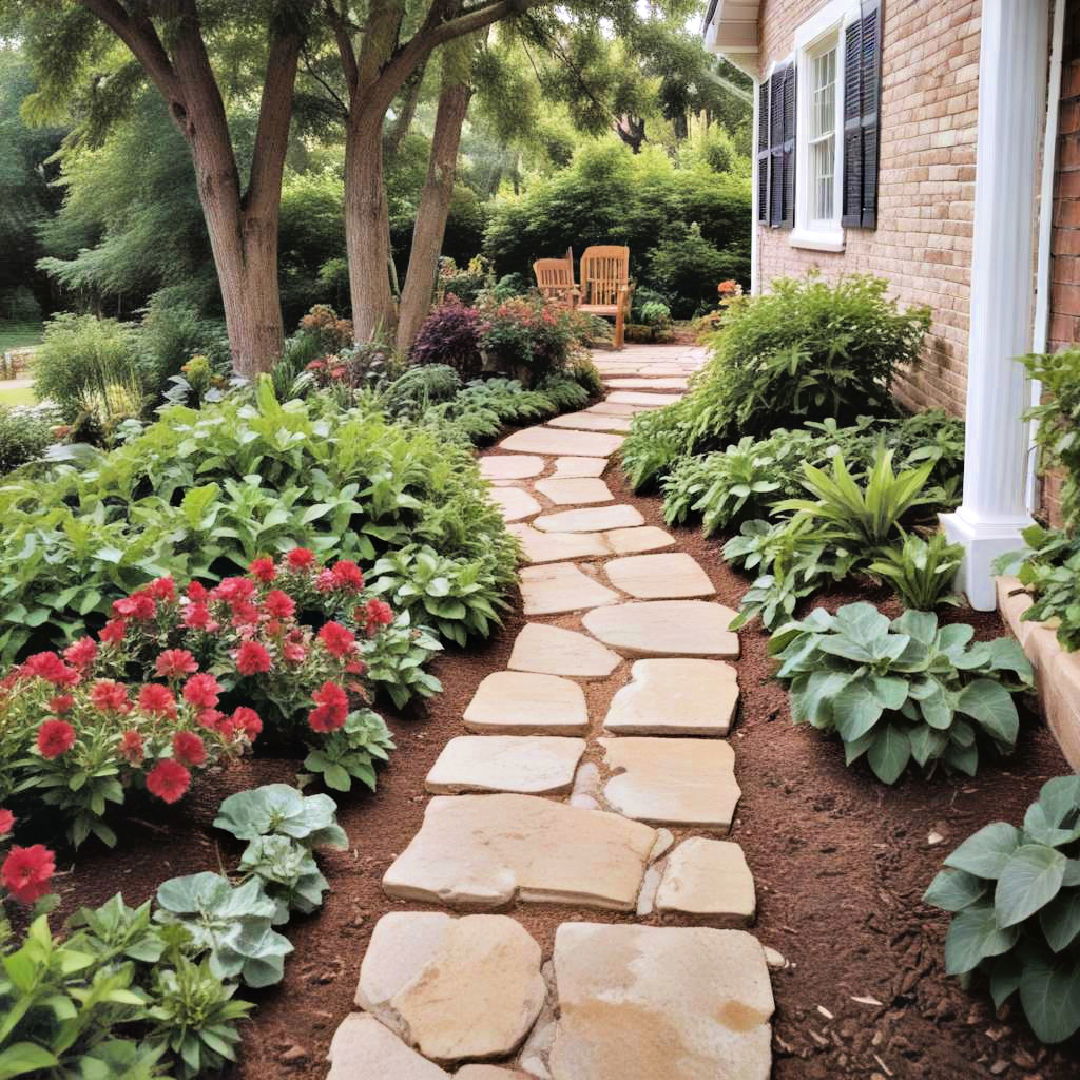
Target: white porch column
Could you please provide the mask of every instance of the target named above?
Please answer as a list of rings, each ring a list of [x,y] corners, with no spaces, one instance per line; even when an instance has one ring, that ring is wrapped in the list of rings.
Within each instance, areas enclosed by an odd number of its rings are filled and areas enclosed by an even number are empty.
[[[1029,443],[1027,427],[1020,418],[1029,403],[1025,372],[1015,358],[1029,350],[1031,338],[1031,287],[1034,272],[1035,202],[1046,83],[1048,0],[982,0],[977,159],[968,348],[965,463],[962,505],[955,513],[941,516],[946,535],[967,549],[958,583],[976,610],[993,610],[996,600],[991,564],[998,555],[1021,546],[1019,531],[1032,522],[1024,499]]]

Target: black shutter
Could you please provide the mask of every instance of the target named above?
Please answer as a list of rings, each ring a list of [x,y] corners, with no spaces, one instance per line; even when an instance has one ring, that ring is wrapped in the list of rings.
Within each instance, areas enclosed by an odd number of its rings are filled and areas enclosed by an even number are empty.
[[[880,107],[882,72],[882,0],[862,0],[862,131],[862,228],[876,228],[880,143]]]
[[[758,109],[756,159],[757,221],[764,224],[769,223],[769,176],[771,143],[770,142],[770,113],[769,108],[771,80],[765,80],[758,85]]]
[[[769,223],[773,228],[783,224],[784,212],[784,184],[785,178],[783,153],[785,122],[785,67],[776,69],[770,80],[770,109],[769,118],[770,140],[770,158]]]
[[[783,170],[783,200],[782,223],[785,228],[792,228],[794,223],[795,177],[795,64],[788,65],[784,75],[784,138],[782,150]]]
[[[844,79],[843,180],[843,201],[841,222],[844,227],[862,227],[863,189],[862,69],[862,35],[863,23],[861,18],[848,24],[845,30],[843,75]]]

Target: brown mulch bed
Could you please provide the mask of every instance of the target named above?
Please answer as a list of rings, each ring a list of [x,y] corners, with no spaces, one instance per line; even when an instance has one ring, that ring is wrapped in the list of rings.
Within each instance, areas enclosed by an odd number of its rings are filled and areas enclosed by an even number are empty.
[[[1031,1080],[1064,1080],[1080,1075],[1080,1043],[1045,1049],[1031,1036],[1015,1006],[997,1016],[982,986],[966,991],[943,971],[942,945],[948,918],[921,903],[920,896],[950,848],[990,820],[1018,821],[1046,778],[1069,771],[1051,735],[1035,715],[1026,718],[1017,755],[1004,762],[988,762],[976,779],[906,777],[891,789],[875,781],[864,767],[845,769],[839,743],[790,724],[784,690],[770,679],[764,634],[751,628],[742,632],[741,712],[732,736],[742,797],[733,836],[745,850],[759,890],[756,935],[790,962],[773,976],[777,1003],[774,1044],[776,1080],[997,1077]],[[448,738],[461,733],[460,715],[483,675],[503,668],[522,618],[514,616],[489,644],[442,657],[435,668],[446,689],[422,715],[388,718],[399,743],[375,793],[341,799],[340,818],[356,849],[320,858],[331,888],[324,911],[287,927],[295,947],[282,986],[254,995],[259,1006],[245,1032],[242,1063],[231,1074],[245,1080],[270,1077],[322,1078],[330,1035],[349,1009],[366,943],[374,924],[386,911],[424,907],[387,900],[379,886],[382,873],[420,827],[424,806],[423,777]],[[121,887],[129,903],[149,898],[160,881],[176,874],[233,866],[240,846],[209,827],[219,800],[233,790],[292,777],[296,762],[255,759],[200,787],[180,810],[129,826],[114,853],[86,845],[75,870],[61,880],[65,913],[78,904],[99,904]],[[636,921],[634,916],[547,905],[520,905],[513,913],[550,953],[555,927],[566,920]],[[712,575],[721,601],[734,605],[746,584],[719,559],[719,545],[690,530],[677,530],[680,549],[693,554]],[[961,612],[947,617],[972,621],[984,637],[1003,632],[998,617]],[[636,499],[623,488],[619,497],[638,506],[650,523],[660,524],[657,499]],[[617,680],[589,690],[594,717],[617,684]],[[855,593],[826,597],[830,606],[857,598]],[[927,841],[933,831],[945,837],[938,846]]]

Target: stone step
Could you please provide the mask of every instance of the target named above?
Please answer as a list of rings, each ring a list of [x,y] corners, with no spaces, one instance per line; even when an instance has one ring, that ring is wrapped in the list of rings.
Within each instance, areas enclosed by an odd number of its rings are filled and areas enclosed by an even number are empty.
[[[589,726],[584,692],[574,680],[551,675],[509,671],[491,673],[483,679],[462,716],[466,729],[473,732],[500,734],[540,734],[571,735],[584,734]]]
[[[637,509],[627,504],[618,504],[610,506],[590,507],[545,514],[535,519],[534,526],[544,532],[574,533],[597,532],[620,528],[640,526],[644,524],[644,519]]]
[[[425,790],[435,794],[510,792],[539,795],[564,794],[572,789],[576,770],[586,747],[585,740],[580,738],[530,735],[525,736],[471,735],[453,738],[446,745],[425,778]]]
[[[689,386],[689,379],[682,377],[615,377],[604,379],[606,385],[617,390],[647,390],[662,391],[666,390],[685,391]]]
[[[632,665],[630,682],[616,692],[603,722],[604,731],[611,734],[636,735],[727,736],[735,712],[739,695],[735,669],[724,661],[683,658],[655,658],[638,660]]]
[[[623,441],[623,436],[597,432],[536,426],[514,432],[497,445],[500,449],[531,454],[560,455],[607,458],[617,450]]]
[[[574,563],[558,562],[523,567],[518,575],[523,602],[523,609],[526,616],[551,615],[578,611],[597,606],[619,602],[622,598],[618,593],[585,574]]]
[[[723,605],[699,600],[660,600],[656,601],[636,601],[595,609],[581,616],[585,629],[600,641],[624,655],[637,657],[678,656],[730,659],[739,656],[738,635],[728,629],[737,613]]]
[[[626,417],[591,413],[587,411],[565,413],[546,422],[550,427],[565,428],[596,431],[618,432],[622,433],[630,430],[631,424],[630,419]]]
[[[541,512],[543,508],[535,498],[522,488],[513,486],[489,487],[488,492],[490,498],[499,508],[504,520],[508,523],[516,522],[526,518],[533,517]]]
[[[691,555],[684,553],[638,555],[614,559],[605,564],[605,573],[612,584],[623,592],[642,600],[701,598],[715,595],[715,589],[707,574]]]
[[[621,661],[620,656],[587,635],[542,623],[527,623],[516,637],[507,667],[511,670],[549,674],[588,680],[603,679],[612,674]]]
[[[553,475],[556,478],[596,478],[601,476],[607,467],[607,461],[601,458],[569,456],[567,457],[556,457]]]
[[[527,479],[539,476],[544,472],[545,460],[539,456],[521,455],[489,455],[479,459],[479,466],[481,474],[485,479],[497,481]]]
[[[603,480],[595,478],[552,477],[536,481],[534,486],[539,493],[556,505],[585,505],[614,502],[614,494]]]
[[[673,546],[675,542],[673,537],[658,527],[645,525],[625,527],[598,533],[545,533],[528,524],[515,523],[508,526],[508,530],[522,542],[524,562],[531,564],[558,562],[582,558],[589,558],[642,552]]]
[[[685,395],[678,393],[661,393],[638,391],[625,391],[617,390],[608,395],[607,400],[613,403],[638,405],[654,407],[663,407],[679,401]]]
[[[690,837],[673,849],[660,866],[658,887],[654,899],[656,911],[662,916],[673,916],[707,920],[712,925],[739,927],[751,925],[757,908],[753,878],[741,847],[733,842]]]

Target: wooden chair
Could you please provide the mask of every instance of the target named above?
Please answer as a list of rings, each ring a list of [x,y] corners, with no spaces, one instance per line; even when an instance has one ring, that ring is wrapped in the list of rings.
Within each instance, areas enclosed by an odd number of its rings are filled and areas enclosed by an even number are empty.
[[[630,313],[632,289],[629,279],[629,266],[630,248],[621,246],[595,246],[586,249],[582,255],[580,267],[582,297],[578,309],[595,314],[615,316],[615,349],[623,349],[624,324]]]
[[[568,248],[565,256],[561,258],[542,258],[533,263],[538,289],[545,298],[557,300],[575,308],[580,300],[580,292],[574,280],[574,262],[572,248]]]

